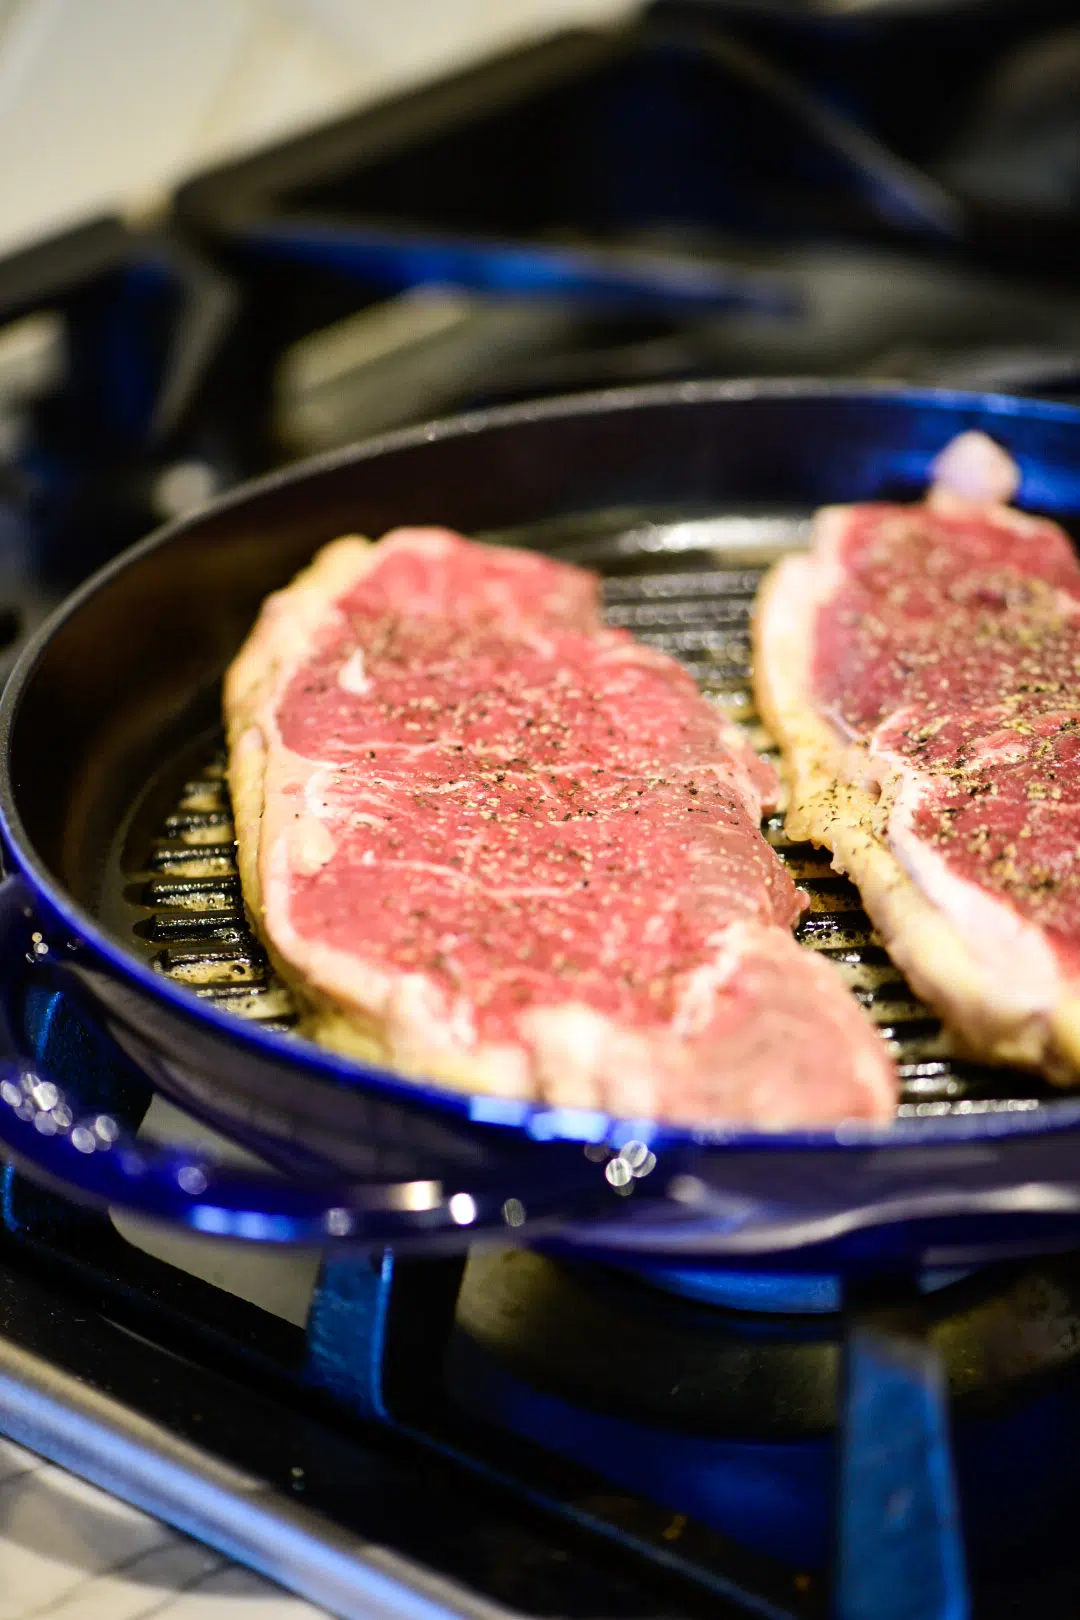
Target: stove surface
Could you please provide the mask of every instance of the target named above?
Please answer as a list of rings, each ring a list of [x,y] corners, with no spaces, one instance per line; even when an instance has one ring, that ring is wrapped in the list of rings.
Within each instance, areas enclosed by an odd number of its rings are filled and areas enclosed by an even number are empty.
[[[9,1206],[23,1221],[0,1248],[5,1427],[21,1441],[344,1617],[372,1612],[441,1614],[814,1615],[830,1609],[837,1396],[853,1315],[735,1310],[657,1297],[641,1278],[576,1271],[526,1251],[474,1251],[463,1271],[452,1263],[339,1262],[312,1275],[305,1258],[274,1256],[253,1275],[247,1253],[217,1249],[210,1283],[205,1262],[122,1224],[81,1216],[76,1230],[35,1191],[8,1184]],[[933,1342],[945,1348],[975,1616],[1071,1613],[1080,1591],[1069,1531],[1080,1404],[1076,1359],[1077,1262],[1071,1257],[948,1285],[931,1313]],[[884,1317],[859,1306],[858,1329],[915,1344],[919,1325],[894,1304]],[[382,1342],[370,1336],[373,1301],[386,1306]],[[921,1615],[955,1612],[941,1602],[896,1611]],[[307,1333],[295,1323],[306,1301]]]

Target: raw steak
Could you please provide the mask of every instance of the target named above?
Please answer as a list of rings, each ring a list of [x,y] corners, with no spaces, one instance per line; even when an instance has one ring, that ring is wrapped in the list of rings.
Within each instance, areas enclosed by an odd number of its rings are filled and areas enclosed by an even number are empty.
[[[1080,1066],[1080,562],[1063,530],[1004,505],[1017,485],[1017,469],[991,441],[973,433],[955,441],[937,462],[935,485],[924,504],[839,507],[819,514],[810,555],[785,559],[766,583],[756,621],[759,705],[785,749],[793,785],[789,832],[830,846],[836,867],[851,874],[884,941],[915,987],[953,1025],[963,1047],[992,1059],[1042,1067],[1059,1081],[1074,1079]]]
[[[325,1044],[458,1089],[532,1098],[639,1119],[786,1127],[891,1115],[896,1084],[886,1049],[830,964],[798,947],[790,933],[806,902],[758,830],[762,806],[775,804],[776,777],[673,660],[600,625],[595,577],[536,554],[481,546],[444,531],[404,530],[373,546],[354,538],[335,542],[286,590],[271,598],[226,680],[231,772],[245,897],[275,960],[309,1007],[308,1031]]]

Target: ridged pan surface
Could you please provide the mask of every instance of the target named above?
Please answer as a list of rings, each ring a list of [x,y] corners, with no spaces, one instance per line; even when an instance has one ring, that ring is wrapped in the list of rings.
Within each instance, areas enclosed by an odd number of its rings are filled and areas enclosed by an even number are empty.
[[[496,538],[535,546],[602,573],[607,622],[674,656],[693,674],[702,692],[745,727],[761,754],[776,758],[754,709],[749,658],[749,626],[755,593],[770,562],[808,541],[808,513],[760,513],[683,518],[612,516],[501,534]],[[235,858],[234,831],[220,743],[211,742],[176,789],[171,809],[121,863],[122,914],[128,918],[129,940],[165,976],[236,1016],[275,1030],[290,1030],[298,1020],[289,989],[273,975],[245,916]],[[786,839],[781,814],[766,821],[764,833],[811,900],[799,932],[804,945],[832,959],[895,1053],[901,1075],[900,1118],[1032,1111],[1061,1095],[1029,1073],[977,1064],[951,1056],[948,1035],[934,1014],[916,997],[875,938],[854,886],[831,870],[829,853]]]

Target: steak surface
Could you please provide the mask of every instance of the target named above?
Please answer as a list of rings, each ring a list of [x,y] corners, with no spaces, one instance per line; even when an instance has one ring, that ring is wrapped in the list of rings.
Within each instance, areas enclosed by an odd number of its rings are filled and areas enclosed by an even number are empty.
[[[766,703],[784,707],[769,685],[803,689],[803,707],[826,724],[832,739],[809,743],[793,697],[788,718],[777,716],[796,781],[795,820],[808,812],[820,839],[838,851],[861,816],[868,837],[897,865],[890,890],[883,868],[863,875],[867,854],[841,852],[874,918],[916,983],[978,1052],[1045,1065],[1058,1078],[1071,1078],[1079,1059],[1076,1001],[1080,962],[1080,565],[1068,536],[1056,524],[1017,513],[997,499],[1003,463],[984,439],[965,435],[941,458],[937,483],[926,501],[910,507],[880,504],[828,511],[819,517],[811,557],[784,566],[769,590],[759,638]],[[902,937],[918,910],[899,920],[906,879],[950,932],[916,946]],[[822,774],[834,777],[833,820],[823,800]]]
[[[783,1127],[892,1115],[895,1077],[885,1047],[830,964],[800,948],[789,933],[806,901],[758,830],[762,809],[776,805],[776,777],[673,660],[600,623],[597,579],[537,554],[477,545],[447,532],[411,530],[379,542],[337,541],[287,590],[270,599],[226,683],[230,765],[246,899],[279,968],[301,992],[314,1038],[426,1080],[644,1119]]]

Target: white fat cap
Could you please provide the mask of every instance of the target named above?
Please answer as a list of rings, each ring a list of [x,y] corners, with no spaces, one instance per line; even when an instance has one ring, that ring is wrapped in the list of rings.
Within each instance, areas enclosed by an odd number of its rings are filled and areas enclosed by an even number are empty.
[[[968,431],[953,439],[932,464],[934,492],[947,492],[965,501],[1005,505],[1015,494],[1020,482],[1019,469],[1008,454],[988,436],[978,431]]]

